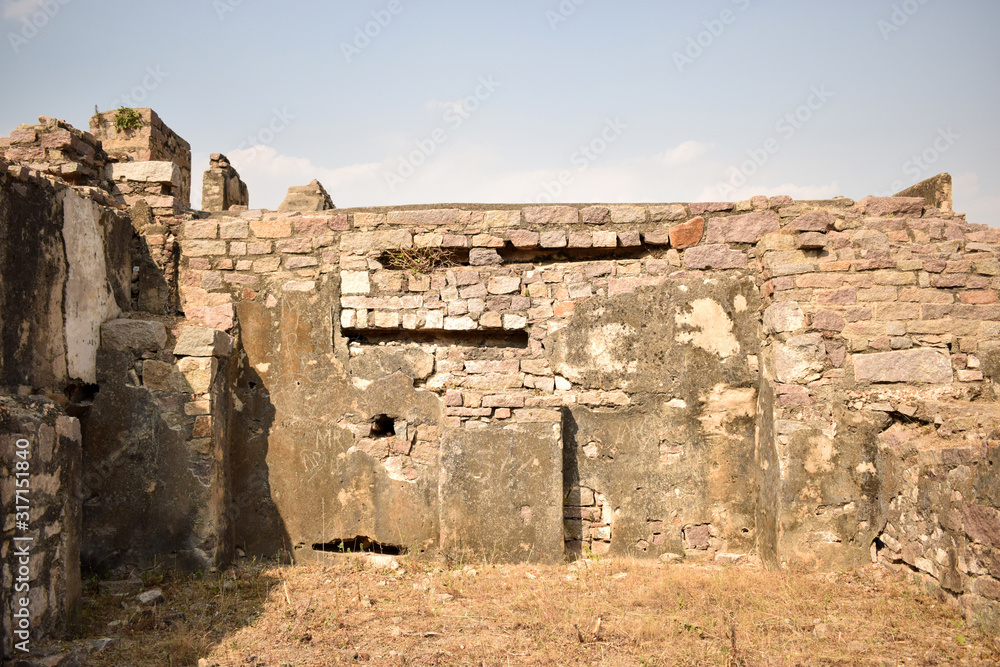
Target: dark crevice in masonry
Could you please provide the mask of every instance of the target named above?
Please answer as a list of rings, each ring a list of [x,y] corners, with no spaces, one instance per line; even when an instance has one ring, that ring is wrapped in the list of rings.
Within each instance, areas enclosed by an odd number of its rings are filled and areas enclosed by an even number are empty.
[[[350,342],[371,346],[383,344],[403,345],[416,344],[455,347],[528,349],[530,335],[524,331],[483,330],[473,331],[416,331],[392,329],[388,330],[358,330],[354,329],[341,332]]]
[[[394,419],[385,414],[376,415],[372,420],[371,437],[378,437],[395,436],[395,423]]]
[[[601,260],[632,260],[661,255],[667,248],[654,248],[643,246],[632,248],[570,248],[521,250],[514,248],[511,243],[507,242],[504,248],[497,250],[505,264],[533,264],[541,266],[552,264],[571,262],[581,262]]]
[[[324,543],[317,543],[312,545],[312,549],[319,552],[339,554],[358,553],[372,553],[384,555],[404,555],[408,552],[404,546],[380,543],[365,536],[357,536],[353,538],[335,540]]]

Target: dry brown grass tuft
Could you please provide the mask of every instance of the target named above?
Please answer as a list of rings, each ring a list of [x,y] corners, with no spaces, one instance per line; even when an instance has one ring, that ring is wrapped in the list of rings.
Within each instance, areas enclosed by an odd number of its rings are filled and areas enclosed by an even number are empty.
[[[673,565],[631,560],[585,561],[559,566],[473,564],[456,570],[403,557],[399,570],[372,570],[361,556],[338,556],[323,564],[286,568],[245,563],[219,577],[166,580],[162,585],[168,604],[139,614],[121,599],[95,597],[85,635],[95,638],[115,632],[120,640],[93,658],[93,665],[171,666],[194,665],[201,656],[218,665],[329,665],[356,662],[378,665],[720,665],[728,667],[803,665],[1000,665],[997,641],[968,628],[957,611],[926,596],[877,566],[841,574],[796,574],[745,567]]]

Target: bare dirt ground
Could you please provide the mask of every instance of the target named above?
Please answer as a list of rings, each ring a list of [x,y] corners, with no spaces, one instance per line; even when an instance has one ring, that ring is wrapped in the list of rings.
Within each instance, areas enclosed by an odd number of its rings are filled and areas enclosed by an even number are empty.
[[[245,560],[224,573],[188,577],[143,573],[143,588],[160,587],[166,602],[144,607],[135,602],[135,593],[99,594],[96,580],[87,585],[82,642],[110,636],[115,640],[88,660],[97,667],[178,667],[191,665],[299,667],[356,663],[376,665],[708,665],[739,666],[832,665],[1000,665],[1000,639],[968,627],[959,613],[877,566],[845,573],[824,575],[768,571],[754,566],[675,565],[633,560],[582,561],[560,566],[458,564],[449,566],[401,558],[397,569],[373,568],[362,556],[332,556],[323,564],[287,567]]]

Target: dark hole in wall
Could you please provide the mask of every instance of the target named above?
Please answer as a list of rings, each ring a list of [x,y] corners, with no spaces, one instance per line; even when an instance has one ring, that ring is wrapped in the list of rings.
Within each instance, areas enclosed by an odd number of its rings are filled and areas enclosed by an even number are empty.
[[[317,543],[312,545],[313,550],[328,553],[372,553],[386,555],[405,555],[407,550],[404,546],[379,543],[365,536],[357,536],[353,538],[337,540],[325,543]]]
[[[466,347],[528,349],[530,336],[525,330],[433,331],[387,330],[343,330],[343,335],[350,341],[364,345],[397,344],[401,345],[414,344]]]
[[[65,386],[64,393],[68,400],[68,404],[64,407],[69,416],[78,418],[82,418],[93,404],[96,396],[100,390],[99,385],[93,384],[73,384]]]
[[[371,436],[375,437],[395,436],[394,420],[390,417],[384,414],[381,414],[374,417],[372,421]]]
[[[541,266],[558,263],[591,261],[600,260],[613,260],[640,259],[651,256],[658,256],[665,253],[666,248],[656,249],[646,246],[627,248],[620,247],[612,248],[595,248],[517,249],[509,241],[504,248],[498,250],[505,264],[533,264]]]

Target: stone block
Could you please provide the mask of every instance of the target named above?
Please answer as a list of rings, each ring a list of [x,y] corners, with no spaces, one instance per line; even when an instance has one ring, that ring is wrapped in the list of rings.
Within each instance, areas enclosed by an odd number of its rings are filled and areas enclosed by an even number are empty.
[[[539,233],[526,230],[512,230],[509,235],[510,241],[515,248],[524,249],[532,249],[538,247],[540,239]]]
[[[732,211],[735,207],[735,204],[731,202],[702,202],[698,203],[693,203],[689,205],[690,210],[692,215],[697,216],[703,215],[707,213]]]
[[[211,221],[201,221],[195,220],[184,223],[183,228],[183,237],[189,239],[214,239],[218,237],[218,223]]]
[[[217,240],[196,240],[183,243],[183,254],[189,257],[200,257],[216,255],[225,255],[227,252],[227,246],[225,241]]]
[[[778,302],[768,307],[765,311],[763,317],[763,323],[766,330],[770,333],[794,332],[805,327],[805,315],[797,302]]]
[[[776,212],[768,210],[727,217],[719,217],[713,218],[709,221],[706,236],[706,242],[710,244],[727,243],[744,243],[755,244],[766,234],[778,231],[780,227],[779,217]]]
[[[952,364],[949,356],[937,350],[926,348],[860,355],[854,355],[855,380],[859,382],[882,383],[894,383],[899,382],[932,384],[949,383],[953,380]]]
[[[183,390],[189,393],[198,394],[208,393],[215,376],[218,366],[218,362],[215,358],[191,357],[186,357],[179,360],[176,365],[177,370],[184,378],[185,386]]]
[[[701,240],[704,234],[705,224],[705,219],[701,217],[695,217],[689,221],[675,226],[669,230],[670,246],[676,249],[681,250],[697,245]]]
[[[643,206],[620,204],[608,206],[610,212],[611,222],[622,224],[640,224],[646,222],[646,208]]]
[[[482,266],[499,265],[503,263],[503,259],[495,249],[491,248],[474,248],[470,251],[469,260],[470,266]]]
[[[584,224],[605,224],[612,221],[611,212],[608,207],[600,206],[592,206],[580,210],[581,219]]]
[[[834,229],[836,220],[832,214],[827,211],[813,211],[800,216],[793,221],[787,226],[792,230],[800,232],[804,232],[825,233]]]
[[[133,350],[156,351],[163,349],[167,341],[167,334],[165,326],[161,322],[123,319],[106,322],[101,325],[101,346],[112,350]]]
[[[389,224],[404,225],[410,227],[453,225],[458,224],[466,213],[458,209],[433,209],[429,210],[403,211],[389,211],[386,218]]]
[[[526,207],[523,211],[525,222],[528,224],[553,224],[574,225],[579,223],[579,212],[576,208],[565,206],[537,206],[535,207]]]
[[[292,224],[290,220],[284,219],[269,219],[253,221],[249,224],[254,235],[258,238],[263,238],[268,239],[289,237],[292,233]]]
[[[618,244],[618,236],[615,232],[607,231],[594,231],[592,237],[592,244],[594,248],[616,248]]]
[[[496,276],[489,279],[487,287],[489,294],[499,295],[515,293],[519,292],[521,285],[521,281],[520,276]]]
[[[515,227],[521,224],[521,209],[513,209],[511,210],[503,210],[485,211],[483,214],[483,220],[484,224],[487,229],[503,229],[511,227]]]
[[[693,270],[713,269],[722,270],[748,268],[748,259],[746,254],[735,250],[731,250],[728,245],[722,244],[697,246],[684,251],[683,264],[686,269]]]
[[[799,249],[808,250],[822,249],[826,247],[828,238],[826,234],[814,232],[807,232],[799,234],[797,241],[797,246]]]
[[[645,245],[660,246],[670,246],[670,235],[668,230],[655,230],[641,234]]]
[[[244,239],[250,236],[250,223],[245,220],[231,220],[233,221],[219,223],[219,238],[228,239]]]
[[[566,232],[562,231],[552,231],[550,232],[542,232],[540,235],[540,245],[542,248],[549,249],[565,248],[568,244],[568,238]]]
[[[630,230],[628,231],[623,231],[618,233],[618,238],[622,247],[625,248],[639,248],[642,244],[641,235],[639,231],[635,230]]]
[[[441,548],[445,553],[470,551],[476,556],[511,561],[561,562],[563,558],[562,473],[562,443],[561,422],[549,423],[514,423],[477,430],[449,429],[443,434],[441,448]]]
[[[672,204],[668,205],[651,206],[648,208],[651,222],[673,222],[681,220],[687,217],[688,213],[686,207],[681,204]]]
[[[176,188],[180,188],[182,176],[180,167],[172,162],[158,161],[148,162],[120,162],[109,165],[111,180],[116,182],[125,181],[131,181],[151,183],[166,184]]]
[[[232,337],[223,331],[205,327],[192,326],[184,328],[178,336],[173,353],[177,356],[208,357],[224,357],[232,354],[234,341]]]
[[[818,379],[825,368],[826,353],[822,334],[806,334],[792,337],[786,343],[775,343],[773,354],[776,380],[783,384],[800,384]]]
[[[871,217],[904,216],[921,217],[925,203],[923,197],[868,197],[856,203],[854,210]]]
[[[991,545],[995,548],[1000,548],[1000,511],[994,508],[973,503],[964,503],[962,507],[963,527],[966,534],[976,542],[987,545]]]

